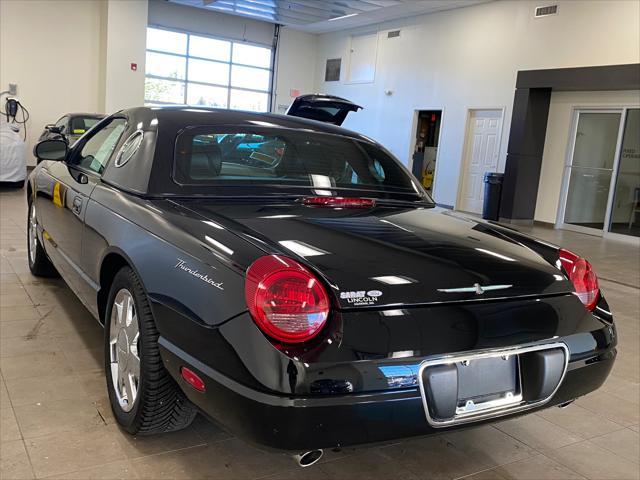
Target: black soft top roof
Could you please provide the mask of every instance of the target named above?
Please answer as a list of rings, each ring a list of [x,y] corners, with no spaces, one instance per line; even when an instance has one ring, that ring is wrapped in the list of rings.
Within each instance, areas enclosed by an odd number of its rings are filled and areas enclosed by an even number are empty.
[[[202,107],[178,106],[167,106],[165,107],[142,107],[127,110],[135,115],[144,115],[150,118],[158,118],[158,125],[172,126],[178,130],[180,126],[201,125],[271,126],[284,128],[305,129],[310,131],[348,136],[362,140],[371,140],[355,132],[322,122],[288,115],[242,111]],[[273,125],[264,125],[265,121]]]
[[[372,140],[360,134],[332,125],[312,120],[284,115],[187,106],[165,106],[161,107],[140,107],[122,110],[111,117],[125,117],[127,121],[127,128],[115,150],[119,150],[126,139],[138,130],[144,131],[144,140],[133,158],[121,167],[115,167],[113,160],[109,162],[103,175],[103,180],[123,190],[138,194],[151,196],[174,195],[198,195],[196,189],[180,186],[172,180],[172,170],[176,138],[180,132],[190,127],[201,126],[223,127],[230,126],[251,129],[277,128],[303,130],[313,133],[323,133],[343,136],[374,144]]]

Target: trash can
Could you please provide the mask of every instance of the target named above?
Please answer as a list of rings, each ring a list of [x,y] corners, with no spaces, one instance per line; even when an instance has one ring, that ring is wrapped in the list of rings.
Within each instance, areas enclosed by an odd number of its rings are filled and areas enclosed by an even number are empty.
[[[486,220],[492,220],[497,221],[499,217],[499,212],[501,196],[502,185],[504,174],[495,172],[486,172],[484,176],[484,197],[482,218]]]

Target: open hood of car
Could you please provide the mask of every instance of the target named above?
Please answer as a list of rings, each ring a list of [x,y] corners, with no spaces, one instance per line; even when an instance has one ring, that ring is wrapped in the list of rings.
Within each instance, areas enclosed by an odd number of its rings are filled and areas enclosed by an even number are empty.
[[[493,299],[550,295],[571,292],[572,286],[559,269],[529,247],[486,224],[437,209],[426,208],[379,206],[368,209],[313,208],[296,203],[285,205],[246,204],[208,205],[206,200],[179,202],[191,210],[219,224],[269,253],[278,253],[298,259],[322,276],[341,308],[386,307]]]
[[[349,112],[356,111],[363,108],[343,98],[329,95],[319,94],[311,94],[297,97],[290,106],[286,113],[288,115],[300,117],[319,121],[336,125],[341,126]]]

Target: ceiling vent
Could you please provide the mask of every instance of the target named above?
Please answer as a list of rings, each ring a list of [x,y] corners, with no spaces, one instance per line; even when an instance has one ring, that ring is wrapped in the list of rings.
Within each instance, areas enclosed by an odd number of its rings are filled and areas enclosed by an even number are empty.
[[[535,8],[535,13],[534,17],[539,18],[558,14],[558,5],[556,4],[554,5],[540,6]]]
[[[395,30],[393,31],[389,31],[387,37],[388,38],[395,38],[400,36],[400,30]]]

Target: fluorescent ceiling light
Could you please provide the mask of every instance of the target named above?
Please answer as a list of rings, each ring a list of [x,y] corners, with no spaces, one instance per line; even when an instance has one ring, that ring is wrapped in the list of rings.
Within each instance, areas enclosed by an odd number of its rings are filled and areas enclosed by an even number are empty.
[[[392,352],[390,356],[390,358],[405,358],[414,356],[415,352],[411,350],[407,350],[409,351],[402,351]]]
[[[205,236],[205,239],[211,244],[217,248],[225,252],[230,255],[234,255],[234,251],[225,245],[218,241],[208,236]]]
[[[351,13],[353,14],[349,14],[338,17],[332,18],[327,21],[334,21],[343,19],[351,17],[358,15],[358,13]]]
[[[307,257],[324,255],[329,252],[324,251],[298,241],[292,240],[286,240],[284,241],[279,241],[278,243],[289,250],[303,257]]]
[[[372,277],[372,281],[373,280],[386,284],[393,285],[416,283],[416,281],[405,277],[395,276],[380,276],[378,277]]]
[[[202,222],[217,229],[224,230],[225,228],[221,225],[216,222],[212,221],[204,221]]]
[[[479,251],[486,254],[502,259],[506,261],[514,262],[516,260],[510,257],[485,249],[479,248],[475,248],[475,250]]]
[[[399,225],[388,220],[382,219],[379,221],[393,226],[404,231],[411,233],[413,233],[413,231]]]

